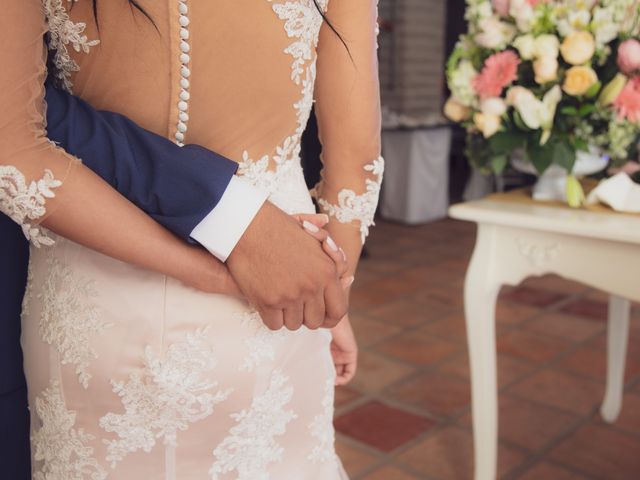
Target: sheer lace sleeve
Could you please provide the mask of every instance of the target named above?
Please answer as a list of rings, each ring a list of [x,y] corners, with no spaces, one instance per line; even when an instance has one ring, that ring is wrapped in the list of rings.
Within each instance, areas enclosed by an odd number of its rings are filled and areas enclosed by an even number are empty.
[[[318,74],[316,88],[316,113],[318,118],[320,138],[322,144],[323,178],[313,191],[321,209],[335,221],[357,227],[363,244],[371,226],[378,201],[384,166],[384,162],[380,154],[380,105],[377,54],[377,0],[331,0],[326,16],[345,42],[348,50],[326,22],[322,28],[318,48]]]
[[[46,28],[43,6],[41,0],[5,0],[2,4],[2,13],[0,17],[0,104],[2,108],[0,115],[0,211],[22,226],[25,234],[36,246],[53,243],[38,225],[45,217],[59,205],[78,161],[58,148],[47,139],[44,124],[44,83],[46,72],[46,49],[44,43]]]

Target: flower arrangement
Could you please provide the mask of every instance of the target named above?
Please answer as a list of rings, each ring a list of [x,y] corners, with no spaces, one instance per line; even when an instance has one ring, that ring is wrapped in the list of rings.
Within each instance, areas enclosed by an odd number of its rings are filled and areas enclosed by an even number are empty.
[[[625,161],[640,131],[640,5],[637,0],[467,0],[466,18],[469,32],[461,37],[447,64],[447,80],[452,93],[443,110],[448,118],[465,126],[468,132],[467,153],[472,164],[482,170],[502,173],[513,151],[520,150],[541,175],[551,165],[561,166],[572,174],[577,152],[595,148],[607,155],[614,163]],[[571,176],[568,186],[570,204],[579,204],[582,194]]]

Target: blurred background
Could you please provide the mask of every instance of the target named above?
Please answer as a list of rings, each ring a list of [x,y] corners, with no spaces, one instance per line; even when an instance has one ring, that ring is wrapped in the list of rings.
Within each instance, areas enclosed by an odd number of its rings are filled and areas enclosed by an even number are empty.
[[[337,391],[335,422],[340,456],[353,480],[458,480],[473,478],[473,465],[469,370],[463,307],[463,281],[476,237],[476,225],[447,218],[447,209],[452,203],[479,198],[495,190],[506,190],[532,184],[534,177],[508,170],[500,178],[472,172],[465,157],[464,130],[446,121],[441,112],[448,95],[445,77],[445,61],[465,27],[463,0],[380,0],[380,72],[384,115],[383,148],[387,164],[377,225],[373,230],[353,290],[351,318],[361,345],[360,369],[354,383]],[[633,303],[622,415],[613,424],[606,424],[598,414],[605,388],[606,360],[607,294],[554,276],[530,278],[518,287],[503,288],[497,304],[497,329],[499,402],[500,413],[498,478],[516,480],[640,479],[640,306]],[[318,144],[311,124],[305,142],[305,164],[310,185],[317,174]]]

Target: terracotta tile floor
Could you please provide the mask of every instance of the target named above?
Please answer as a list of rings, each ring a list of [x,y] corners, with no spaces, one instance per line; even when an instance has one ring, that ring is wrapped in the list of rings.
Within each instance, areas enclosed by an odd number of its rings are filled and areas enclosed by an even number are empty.
[[[475,226],[461,222],[445,220],[424,226],[408,227],[380,221],[373,231],[368,246],[370,257],[362,261],[352,298],[352,319],[361,347],[360,371],[351,386],[339,388],[336,397],[336,420],[338,451],[352,480],[467,480],[472,478],[472,449],[469,374],[462,300],[464,274],[475,240]],[[518,287],[504,287],[497,306],[498,368],[500,391],[499,478],[507,480],[640,480],[640,306],[634,306],[626,374],[626,391],[622,414],[614,426],[601,421],[598,411],[604,390],[607,298],[605,294],[554,276],[529,279]]]

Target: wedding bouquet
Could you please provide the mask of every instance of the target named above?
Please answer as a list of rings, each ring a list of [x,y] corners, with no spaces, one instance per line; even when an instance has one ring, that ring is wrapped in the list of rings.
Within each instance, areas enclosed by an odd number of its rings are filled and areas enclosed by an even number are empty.
[[[502,172],[514,151],[518,151],[541,174],[552,165],[559,165],[572,174],[577,152],[595,149],[615,162],[625,161],[640,131],[640,8],[638,0],[467,0],[466,18],[469,32],[461,36],[447,64],[448,85],[452,93],[445,106],[445,116],[465,126],[468,132],[467,153],[472,164],[485,171]],[[567,187],[574,190],[570,203],[580,203],[579,183],[571,176]]]

